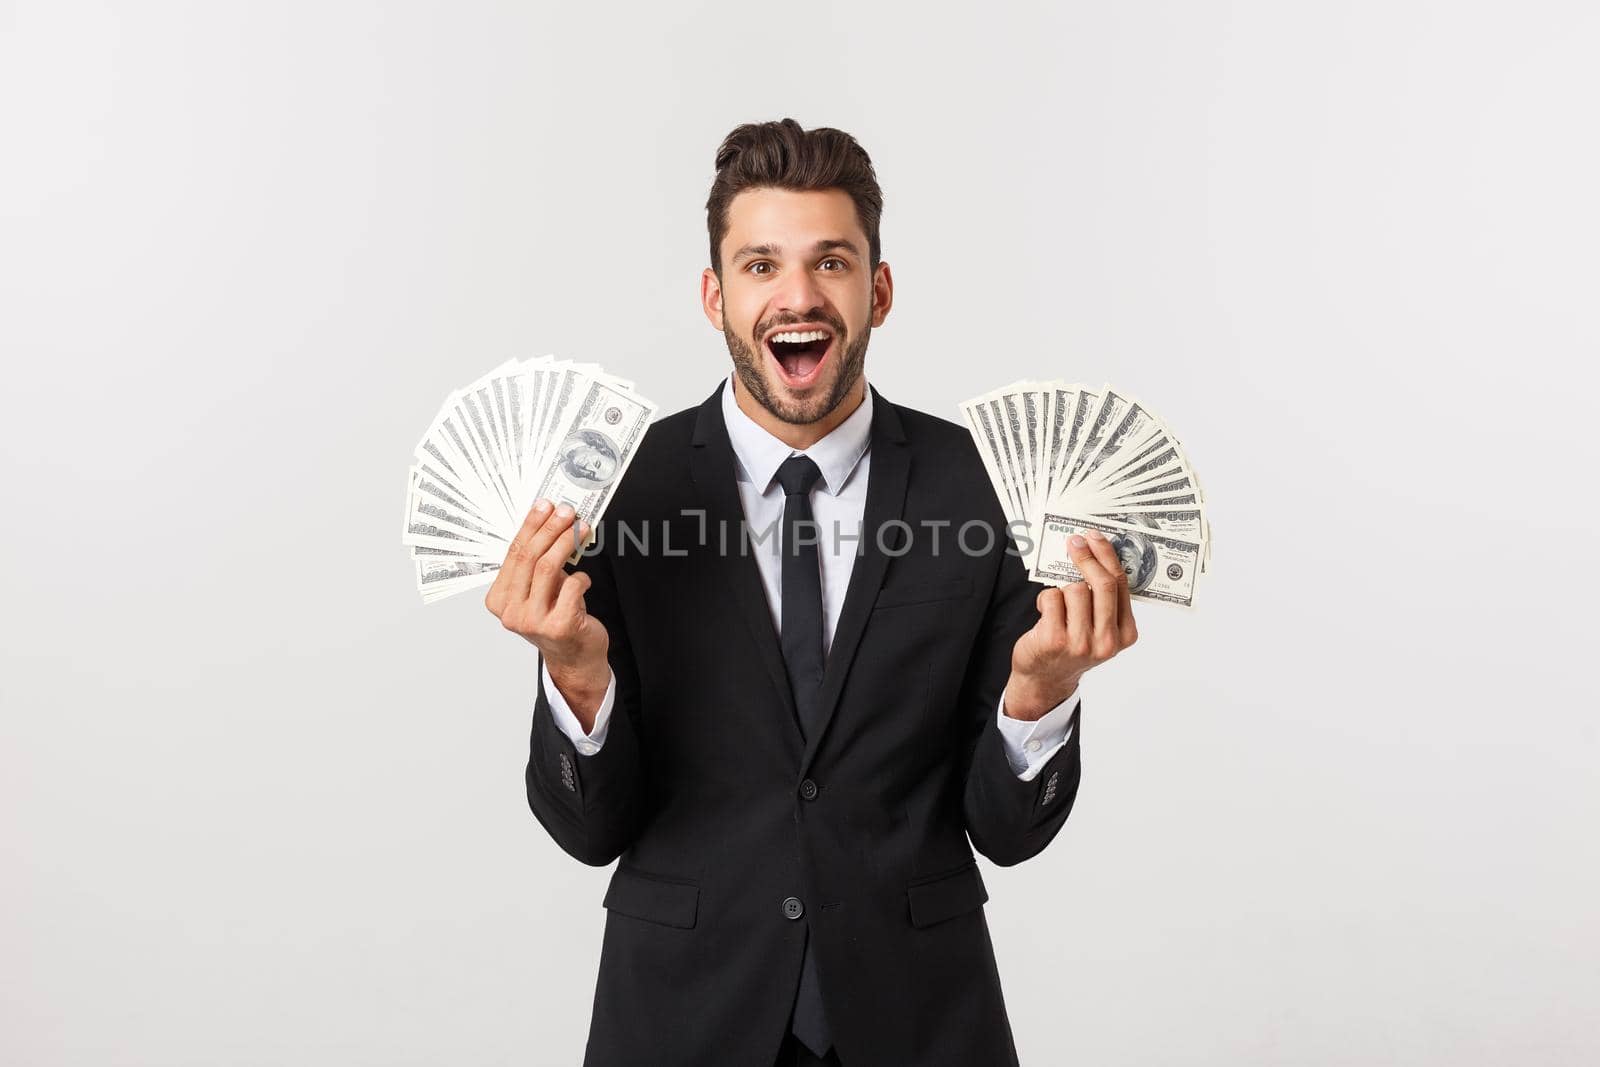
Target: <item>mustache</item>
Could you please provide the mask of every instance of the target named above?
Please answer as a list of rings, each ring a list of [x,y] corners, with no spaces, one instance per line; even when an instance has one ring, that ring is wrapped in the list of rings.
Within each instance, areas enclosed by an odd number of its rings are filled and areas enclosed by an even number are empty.
[[[758,346],[765,335],[781,327],[797,325],[804,323],[821,321],[828,325],[836,337],[845,337],[847,331],[842,321],[830,316],[822,315],[815,315],[807,317],[788,317],[772,320],[766,323],[758,324],[753,333],[753,338]]]

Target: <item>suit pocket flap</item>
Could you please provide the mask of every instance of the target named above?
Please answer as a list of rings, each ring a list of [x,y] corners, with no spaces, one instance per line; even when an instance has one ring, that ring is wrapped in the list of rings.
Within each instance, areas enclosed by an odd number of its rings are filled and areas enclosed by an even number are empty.
[[[933,880],[909,886],[907,891],[912,924],[919,927],[928,926],[979,907],[989,899],[977,866],[975,862],[952,873]]]
[[[950,580],[904,584],[896,586],[887,586],[881,589],[874,603],[875,608],[967,597],[971,590],[971,583],[968,577],[958,577]]]
[[[691,884],[667,881],[618,868],[613,875],[602,903],[605,908],[629,916],[678,928],[693,928],[697,914],[698,887]]]

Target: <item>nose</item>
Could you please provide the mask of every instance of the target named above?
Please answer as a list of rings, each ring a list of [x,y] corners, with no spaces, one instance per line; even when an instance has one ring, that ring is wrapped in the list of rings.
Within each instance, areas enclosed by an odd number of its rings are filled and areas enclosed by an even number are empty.
[[[787,312],[802,320],[821,319],[825,301],[817,280],[811,271],[803,269],[788,271],[780,281],[778,290],[774,295],[774,312]]]

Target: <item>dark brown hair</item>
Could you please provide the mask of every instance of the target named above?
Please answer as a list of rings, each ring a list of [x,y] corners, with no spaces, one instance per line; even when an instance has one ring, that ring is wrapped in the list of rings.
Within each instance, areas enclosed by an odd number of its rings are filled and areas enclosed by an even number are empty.
[[[879,226],[882,210],[882,195],[868,154],[851,135],[834,128],[820,127],[806,131],[792,117],[777,121],[743,124],[730,131],[716,153],[716,174],[706,206],[712,267],[720,281],[722,270],[719,247],[727,232],[729,205],[738,193],[752,188],[769,187],[800,191],[839,188],[852,197],[861,227],[869,240],[869,270],[875,272],[881,257]]]

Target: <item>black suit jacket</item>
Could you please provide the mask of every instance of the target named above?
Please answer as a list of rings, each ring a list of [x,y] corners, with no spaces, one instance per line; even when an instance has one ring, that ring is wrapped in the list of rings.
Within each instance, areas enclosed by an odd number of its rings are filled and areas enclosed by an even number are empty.
[[[576,565],[593,577],[586,606],[607,627],[617,694],[606,741],[596,755],[581,755],[555,724],[540,681],[525,784],[532,813],[565,852],[596,867],[620,859],[602,903],[608,909],[585,1062],[588,1067],[770,1067],[788,1026],[808,924],[835,1046],[845,1067],[974,1067],[1018,1062],[982,904],[989,898],[972,849],[1000,865],[1013,865],[1042,851],[1065,822],[1079,786],[1081,725],[1032,781],[1020,781],[1009,764],[995,719],[1015,640],[1037,621],[1036,593],[1005,534],[1005,522],[971,437],[957,424],[887,402],[875,389],[864,533],[824,671],[821,731],[802,735],[754,555],[739,552],[742,509],[719,396],[653,424],[600,525],[601,548]],[[972,518],[987,523],[994,542],[970,526],[964,552],[955,533]]]

